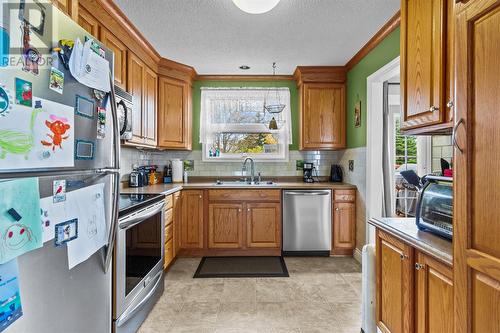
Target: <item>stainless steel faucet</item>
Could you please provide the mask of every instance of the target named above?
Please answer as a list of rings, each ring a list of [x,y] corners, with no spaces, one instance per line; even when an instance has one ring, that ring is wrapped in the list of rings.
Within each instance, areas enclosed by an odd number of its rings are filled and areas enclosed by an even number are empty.
[[[250,183],[253,184],[255,183],[255,165],[254,161],[251,157],[247,157],[244,161],[242,167],[242,175],[245,170],[246,172],[246,164],[249,159],[251,163],[251,176]],[[245,176],[245,180],[246,182],[246,178]]]

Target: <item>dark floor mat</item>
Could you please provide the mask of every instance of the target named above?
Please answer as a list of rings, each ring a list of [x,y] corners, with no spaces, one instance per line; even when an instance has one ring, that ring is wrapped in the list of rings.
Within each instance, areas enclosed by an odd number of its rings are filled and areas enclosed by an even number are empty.
[[[194,278],[221,278],[244,277],[289,277],[288,271],[285,263],[282,257],[276,256],[270,256],[268,257],[203,257],[194,275]]]

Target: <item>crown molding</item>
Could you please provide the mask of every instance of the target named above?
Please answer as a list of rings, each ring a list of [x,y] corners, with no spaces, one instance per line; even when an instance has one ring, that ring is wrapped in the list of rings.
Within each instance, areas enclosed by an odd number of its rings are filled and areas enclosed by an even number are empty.
[[[345,66],[347,71],[351,69],[357,64],[371,51],[377,46],[392,32],[400,25],[400,10],[394,16],[389,19],[384,25],[353,57],[349,60]]]

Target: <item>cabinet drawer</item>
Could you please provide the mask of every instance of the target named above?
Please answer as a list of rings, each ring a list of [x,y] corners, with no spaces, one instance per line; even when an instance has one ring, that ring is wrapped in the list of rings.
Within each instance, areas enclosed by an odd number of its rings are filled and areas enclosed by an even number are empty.
[[[173,258],[173,241],[171,240],[165,243],[165,249],[164,264],[164,268],[165,268],[172,262]]]
[[[334,193],[334,201],[343,201],[354,202],[355,200],[355,191],[351,190],[335,190]]]
[[[173,207],[173,199],[172,195],[167,195],[165,198],[165,204],[164,208],[165,210],[169,209]]]
[[[238,190],[209,190],[209,201],[272,201],[280,201],[280,190],[254,190],[240,189]]]
[[[173,222],[173,209],[171,208],[167,210],[164,213],[165,226],[167,226]]]
[[[173,235],[173,224],[171,224],[165,227],[165,241],[168,241],[172,239]]]

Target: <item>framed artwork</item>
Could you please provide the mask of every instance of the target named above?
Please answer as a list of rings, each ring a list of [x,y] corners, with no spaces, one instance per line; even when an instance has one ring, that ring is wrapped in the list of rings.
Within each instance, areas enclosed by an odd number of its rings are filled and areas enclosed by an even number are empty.
[[[359,94],[357,97],[357,101],[355,102],[354,111],[354,125],[356,128],[361,127],[361,101],[359,98]]]

